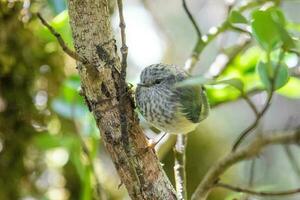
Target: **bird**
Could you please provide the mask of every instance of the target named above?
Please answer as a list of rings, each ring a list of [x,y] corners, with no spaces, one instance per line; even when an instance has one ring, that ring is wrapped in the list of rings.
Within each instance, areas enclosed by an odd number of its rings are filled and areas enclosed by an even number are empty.
[[[171,64],[161,64],[153,64],[143,69],[140,75],[140,81],[137,85],[135,95],[136,104],[141,114],[146,120],[149,123],[161,131],[166,133],[177,134],[186,134],[193,131],[199,124],[202,120],[206,119],[209,113],[209,105],[206,93],[204,87],[200,85],[177,87],[178,83],[191,77],[187,72],[175,65]]]

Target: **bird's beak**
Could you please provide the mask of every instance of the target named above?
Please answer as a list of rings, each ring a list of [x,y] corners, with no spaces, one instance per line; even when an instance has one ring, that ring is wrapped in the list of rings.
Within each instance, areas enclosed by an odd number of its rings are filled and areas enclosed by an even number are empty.
[[[140,83],[136,85],[139,85],[137,86],[144,87],[149,87],[149,85]]]

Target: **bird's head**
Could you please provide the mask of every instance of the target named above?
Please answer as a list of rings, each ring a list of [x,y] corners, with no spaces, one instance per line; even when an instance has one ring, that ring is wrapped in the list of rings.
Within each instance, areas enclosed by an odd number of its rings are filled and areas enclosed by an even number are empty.
[[[145,68],[141,73],[140,78],[140,82],[137,86],[144,87],[150,87],[164,85],[173,85],[177,80],[182,78],[180,78],[181,72],[180,74],[179,68],[173,65],[159,64],[154,64]]]

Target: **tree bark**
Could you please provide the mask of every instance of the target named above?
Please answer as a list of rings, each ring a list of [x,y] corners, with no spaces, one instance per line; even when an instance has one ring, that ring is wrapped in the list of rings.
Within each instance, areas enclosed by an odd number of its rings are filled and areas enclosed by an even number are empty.
[[[111,27],[109,9],[107,0],[68,0],[70,21],[74,42],[76,52],[88,60],[91,65],[84,65],[78,61],[77,66],[81,80],[82,93],[90,110],[93,114],[105,145],[114,163],[122,182],[126,187],[130,196],[132,199],[171,200],[176,199],[176,194],[170,182],[164,172],[156,155],[151,149],[147,149],[147,141],[139,125],[138,119],[134,110],[134,104],[131,95],[125,95],[126,106],[125,106],[128,124],[128,130],[130,145],[130,154],[126,153],[121,137],[120,122],[118,106],[119,100],[117,96],[117,91],[119,87],[120,69],[120,60],[117,54],[117,50]]]

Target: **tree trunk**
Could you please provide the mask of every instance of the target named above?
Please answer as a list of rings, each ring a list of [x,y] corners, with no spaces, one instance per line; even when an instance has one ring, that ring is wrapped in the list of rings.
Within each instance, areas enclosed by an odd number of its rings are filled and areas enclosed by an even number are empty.
[[[138,119],[134,111],[134,104],[130,95],[125,95],[126,101],[126,110],[128,125],[128,130],[130,145],[130,153],[126,152],[121,137],[119,110],[117,106],[119,102],[117,95],[117,91],[119,86],[120,70],[120,60],[117,54],[117,49],[113,37],[107,0],[68,0],[70,21],[76,52],[87,59],[92,65],[86,66],[81,63],[77,63],[77,67],[81,78],[81,84],[82,92],[87,104],[94,116],[97,124],[106,147],[111,156],[122,182],[126,187],[131,198],[134,199],[154,199],[168,200],[177,199],[173,187],[165,174],[157,157],[151,149],[145,149],[147,145],[147,141],[139,125]]]

